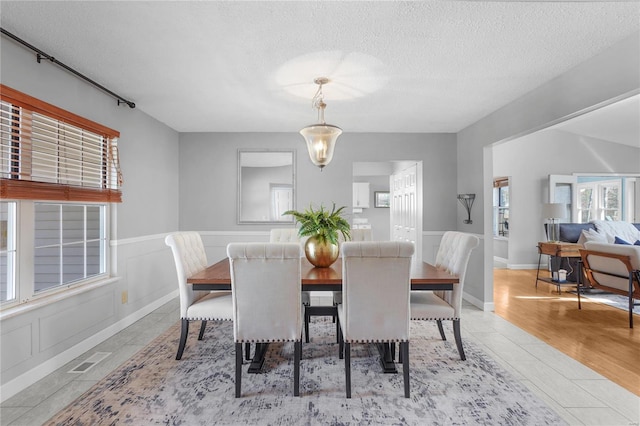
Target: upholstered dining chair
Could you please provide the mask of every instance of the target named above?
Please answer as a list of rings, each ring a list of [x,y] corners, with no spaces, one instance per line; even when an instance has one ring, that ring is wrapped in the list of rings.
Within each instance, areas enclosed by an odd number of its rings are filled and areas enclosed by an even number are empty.
[[[409,367],[410,311],[409,306],[411,259],[414,252],[414,244],[409,242],[385,241],[387,242],[344,242],[341,247],[343,271],[342,276],[343,295],[342,303],[338,305],[339,341],[339,356],[345,359],[346,398],[351,398],[350,344],[355,343],[389,344],[399,342],[404,380],[404,396],[410,398]]]
[[[351,229],[350,233],[351,235],[351,241],[357,242],[360,241],[373,241],[373,236],[372,231],[369,227],[369,229]],[[336,305],[342,303],[342,291],[333,291],[333,304]]]
[[[466,360],[463,348],[460,330],[460,321],[463,290],[468,262],[472,250],[479,245],[479,237],[466,233],[450,231],[444,233],[436,257],[435,266],[446,270],[452,274],[458,275],[459,283],[454,285],[453,291],[436,291],[432,292],[416,291],[411,291],[411,320],[436,320],[442,341],[446,339],[442,323],[443,319],[452,321],[455,340],[461,360]]]
[[[294,342],[294,396],[299,396],[300,361],[302,348],[301,264],[299,243],[232,243],[227,246],[227,252],[230,262],[230,271],[232,287],[234,336],[236,350],[235,397],[241,397],[242,361],[242,343],[266,344],[273,342]]]
[[[178,232],[166,236],[165,244],[171,248],[175,263],[178,281],[180,303],[181,333],[176,360],[181,360],[186,343],[190,321],[201,320],[201,325],[198,339],[202,341],[207,321],[232,321],[232,306],[231,291],[217,291],[213,292],[203,291],[194,291],[186,281],[188,277],[204,269],[208,266],[206,254],[200,234],[196,232]]]
[[[270,243],[283,242],[296,242],[301,244],[301,256],[305,255],[304,254],[304,248],[298,234],[298,228],[275,228],[270,230]],[[302,299],[302,304],[306,307],[311,305],[310,291],[303,291],[301,301]],[[308,343],[308,329],[309,325],[307,316],[305,316],[305,327]]]

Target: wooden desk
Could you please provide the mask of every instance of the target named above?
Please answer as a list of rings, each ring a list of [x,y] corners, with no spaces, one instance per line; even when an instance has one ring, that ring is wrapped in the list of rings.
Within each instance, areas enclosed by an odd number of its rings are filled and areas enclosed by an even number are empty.
[[[338,259],[330,268],[316,268],[303,256],[301,270],[301,283],[303,291],[342,291],[342,270],[341,259]],[[460,282],[458,277],[425,262],[412,266],[411,277],[411,289],[416,291],[453,290],[453,285]],[[187,283],[191,284],[194,290],[231,290],[231,283],[229,259],[226,258],[187,278]],[[268,344],[259,344],[248,372],[253,373],[260,372]],[[390,353],[385,347],[381,353],[381,364],[385,372],[396,372],[395,364]]]
[[[536,279],[536,288],[538,281],[547,282],[557,286],[558,292],[560,294],[560,285],[576,285],[575,283],[564,281],[561,282],[553,279],[553,272],[557,273],[563,258],[581,258],[579,249],[584,248],[580,244],[561,242],[539,242],[538,244],[539,258]],[[551,277],[540,277],[540,270],[541,256],[546,255],[550,256],[549,261],[550,263]],[[581,275],[580,270],[578,270],[578,280],[577,285],[579,290]],[[578,269],[580,269],[580,264],[578,264]]]

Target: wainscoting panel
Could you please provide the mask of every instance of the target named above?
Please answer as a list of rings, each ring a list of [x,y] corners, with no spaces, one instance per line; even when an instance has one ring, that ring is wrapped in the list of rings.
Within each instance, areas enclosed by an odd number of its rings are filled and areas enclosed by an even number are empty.
[[[112,291],[89,299],[78,305],[71,306],[49,315],[40,317],[38,321],[39,344],[38,348],[40,352],[44,351],[57,345],[63,345],[68,340],[97,324],[104,323],[114,316],[114,295]]]
[[[3,343],[0,347],[0,356],[2,361],[1,365],[3,370],[11,368],[20,363],[31,358],[33,354],[32,340],[33,334],[33,329],[31,324],[26,324],[19,327],[9,330],[2,326],[1,338]]]

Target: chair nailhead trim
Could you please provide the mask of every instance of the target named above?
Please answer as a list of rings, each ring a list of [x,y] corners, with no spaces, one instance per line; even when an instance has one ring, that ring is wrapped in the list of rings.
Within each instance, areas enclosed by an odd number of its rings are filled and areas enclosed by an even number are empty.
[[[460,320],[460,318],[459,317],[443,318],[437,317],[433,318],[419,317],[411,317],[411,320],[424,320],[428,321],[435,320],[441,320],[445,321],[450,320]]]
[[[241,339],[239,340],[235,340],[236,343],[277,343],[281,342],[285,343],[290,342],[300,342],[303,340],[299,339],[292,340],[290,339],[262,339],[258,340],[254,339],[246,340],[248,339]]]

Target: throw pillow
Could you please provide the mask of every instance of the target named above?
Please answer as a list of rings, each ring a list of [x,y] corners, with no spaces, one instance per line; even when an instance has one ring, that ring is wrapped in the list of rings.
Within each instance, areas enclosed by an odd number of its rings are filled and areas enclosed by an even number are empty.
[[[632,244],[616,236],[614,240],[614,244],[630,245]]]
[[[599,233],[594,229],[587,229],[582,231],[578,243],[584,245],[585,242],[610,243],[609,242],[607,235]]]
[[[639,246],[640,246],[640,240],[638,240],[633,244]]]

